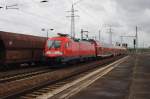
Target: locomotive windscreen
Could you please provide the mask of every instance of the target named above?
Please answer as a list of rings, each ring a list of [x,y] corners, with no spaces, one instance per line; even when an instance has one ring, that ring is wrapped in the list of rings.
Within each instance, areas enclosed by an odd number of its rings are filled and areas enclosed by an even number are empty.
[[[47,46],[49,49],[52,48],[60,48],[61,46],[61,41],[57,40],[48,40],[47,45]]]

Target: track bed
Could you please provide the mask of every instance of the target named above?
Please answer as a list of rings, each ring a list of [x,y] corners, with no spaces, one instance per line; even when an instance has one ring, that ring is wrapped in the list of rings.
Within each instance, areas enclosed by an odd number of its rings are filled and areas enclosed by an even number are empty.
[[[74,75],[77,75],[81,73],[91,69],[98,66],[106,64],[119,58],[123,56],[119,56],[115,58],[111,58],[97,61],[83,64],[78,65],[74,66],[67,67],[59,69],[49,72],[38,75],[36,75],[29,77],[12,81],[5,83],[1,83],[0,85],[1,89],[0,90],[0,94],[1,98],[13,98],[19,95],[23,95],[21,94],[27,91],[36,89],[46,85],[49,84],[56,83],[54,82],[59,81]]]

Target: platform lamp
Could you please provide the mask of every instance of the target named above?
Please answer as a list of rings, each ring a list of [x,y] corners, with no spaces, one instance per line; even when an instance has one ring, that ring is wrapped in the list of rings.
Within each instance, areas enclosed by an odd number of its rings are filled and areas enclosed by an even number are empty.
[[[50,34],[48,32],[49,30],[52,31],[55,29],[47,29],[43,28],[40,30],[45,31],[46,31],[47,35],[47,40],[49,36],[48,34]]]
[[[42,3],[48,2],[48,0],[41,0],[43,1],[39,1]]]

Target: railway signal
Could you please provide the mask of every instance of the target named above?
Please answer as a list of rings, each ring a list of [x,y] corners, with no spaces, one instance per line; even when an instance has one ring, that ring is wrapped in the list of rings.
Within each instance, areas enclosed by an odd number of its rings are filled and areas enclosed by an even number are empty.
[[[134,48],[136,53],[138,52],[138,27],[136,25],[136,32],[135,36],[120,36],[121,40],[121,45],[122,43],[123,37],[134,38],[133,41]]]
[[[134,48],[135,50],[136,44],[136,39],[133,40]]]

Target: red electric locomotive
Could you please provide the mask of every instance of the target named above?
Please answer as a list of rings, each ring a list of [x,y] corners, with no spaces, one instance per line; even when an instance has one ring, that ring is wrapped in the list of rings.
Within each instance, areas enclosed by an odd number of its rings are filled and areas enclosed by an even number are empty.
[[[67,62],[73,60],[82,60],[90,58],[101,57],[107,57],[114,56],[122,54],[124,54],[126,49],[121,47],[115,46],[108,44],[100,43],[99,41],[91,40],[75,40],[68,37],[68,35],[61,34],[60,33],[58,37],[49,38],[46,43],[45,48],[45,57],[52,62],[52,61],[63,62]]]
[[[45,56],[47,59],[59,62],[67,62],[73,60],[82,59],[92,57],[96,57],[95,46],[95,44],[93,42],[85,41],[74,40],[70,38],[67,35],[61,34],[60,33],[58,37],[49,38],[46,43],[45,50]]]

